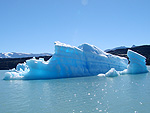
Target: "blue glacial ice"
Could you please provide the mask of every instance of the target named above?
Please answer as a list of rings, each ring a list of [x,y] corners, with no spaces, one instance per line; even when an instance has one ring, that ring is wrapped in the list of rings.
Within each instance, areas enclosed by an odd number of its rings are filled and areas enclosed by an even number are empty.
[[[106,53],[100,49],[93,45],[87,44],[83,44],[78,47],[71,46],[63,43],[57,42],[55,42],[55,52],[51,59],[45,62],[43,58],[41,58],[38,60],[34,58],[31,59],[22,64],[18,64],[16,68],[16,69],[9,70],[11,71],[5,73],[5,75],[4,80],[23,79],[23,80],[36,79],[50,79],[59,78],[78,77],[89,76],[93,76],[97,75],[101,73],[105,74],[107,72],[112,68],[116,68],[114,69],[118,71],[124,71],[122,70],[127,69],[128,61],[126,58],[121,57],[113,55]]]
[[[149,72],[148,71],[146,64],[146,57],[145,57],[138,53],[131,50],[129,50],[127,51],[127,55],[128,57],[130,62],[128,66],[126,67],[128,68],[123,71],[119,73],[121,74],[137,74]]]
[[[131,50],[129,50],[127,51],[127,55],[128,57],[130,62],[127,67],[128,68],[122,71],[117,71],[113,68],[110,70],[104,75],[102,76],[110,77],[114,77],[119,75],[128,74],[136,74],[147,73],[148,71],[146,64],[146,57],[145,57],[138,53]]]

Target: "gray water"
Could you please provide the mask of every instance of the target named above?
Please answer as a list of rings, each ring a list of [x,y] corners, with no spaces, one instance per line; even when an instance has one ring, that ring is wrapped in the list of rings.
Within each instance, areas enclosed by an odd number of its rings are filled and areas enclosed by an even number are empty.
[[[102,113],[106,112],[111,113],[150,113],[150,73],[141,74],[135,75],[124,75],[112,78],[101,77],[97,76],[88,77],[72,78],[63,79],[41,80],[12,80],[8,81],[2,80],[6,71],[0,71],[0,113]]]

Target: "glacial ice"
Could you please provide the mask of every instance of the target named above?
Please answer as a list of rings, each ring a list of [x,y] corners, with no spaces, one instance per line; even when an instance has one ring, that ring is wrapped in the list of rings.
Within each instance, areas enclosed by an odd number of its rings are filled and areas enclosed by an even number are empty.
[[[41,58],[38,60],[34,58],[26,61],[24,64],[18,64],[16,68],[17,69],[10,70],[10,72],[6,72],[5,75],[4,80],[23,79],[23,80],[36,79],[48,79],[59,78],[78,77],[89,76],[93,76],[97,75],[101,73],[105,74],[107,72],[112,68],[115,68],[116,71],[122,71],[127,68],[128,62],[129,61],[125,58],[113,55],[106,53],[95,46],[88,44],[83,44],[78,47],[71,46],[63,43],[57,42],[55,42],[55,52],[51,59],[47,61],[45,61]]]
[[[20,63],[16,66],[16,70],[19,71],[22,69],[24,71],[29,68],[28,67],[26,64],[27,63]]]
[[[128,68],[123,71],[119,73],[121,74],[137,74],[149,72],[148,71],[146,64],[146,57],[145,57],[138,53],[131,50],[128,50],[127,55],[129,59],[130,62],[128,66],[126,67]]]
[[[104,75],[107,77],[115,77],[120,75],[119,72],[118,72],[113,68],[112,68]]]

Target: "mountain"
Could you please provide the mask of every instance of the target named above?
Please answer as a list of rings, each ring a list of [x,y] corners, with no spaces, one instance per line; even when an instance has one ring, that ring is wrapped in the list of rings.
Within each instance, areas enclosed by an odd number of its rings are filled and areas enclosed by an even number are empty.
[[[0,70],[7,70],[11,69],[16,68],[16,67],[18,63],[23,63],[27,61],[25,60],[28,60],[34,57],[26,57],[24,58],[0,58]],[[52,56],[53,55],[49,56],[43,56],[35,57],[36,59],[43,58],[44,58],[45,61],[49,60]]]
[[[8,52],[6,53],[0,53],[0,58],[20,58],[33,57],[46,56],[50,56],[53,54],[47,53],[36,54],[28,53],[22,53],[12,52]]]
[[[16,67],[18,63],[22,63],[27,62],[25,61],[34,57],[38,58],[36,59],[43,58],[44,58],[45,61],[49,60],[52,56],[52,54],[48,53],[35,54],[29,53],[19,53],[13,52],[10,52],[6,53],[0,53],[0,70],[8,70],[13,68],[17,68]]]
[[[121,48],[117,49],[111,49],[105,52],[109,53],[120,56],[128,58],[127,57],[127,50],[129,49],[139,53],[144,56],[146,57],[146,64],[149,65],[150,65],[150,45],[146,45],[136,46],[135,45],[130,48],[123,48],[119,49]]]
[[[105,52],[112,51],[119,49],[125,49],[129,47],[121,46],[119,47],[118,47],[111,49],[106,49]]]

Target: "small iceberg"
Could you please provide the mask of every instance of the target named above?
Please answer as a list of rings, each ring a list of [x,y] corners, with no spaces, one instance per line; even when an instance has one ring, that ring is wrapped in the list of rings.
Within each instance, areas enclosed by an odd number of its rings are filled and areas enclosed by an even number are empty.
[[[131,50],[128,50],[127,53],[127,55],[129,59],[129,63],[127,67],[128,68],[122,71],[117,71],[113,68],[106,73],[105,76],[108,77],[112,77],[120,75],[129,74],[138,74],[145,73],[149,72],[146,65],[146,57],[145,57],[138,53]]]
[[[148,71],[146,64],[146,57],[145,57],[138,53],[131,50],[128,50],[127,55],[129,59],[130,63],[129,64],[127,67],[128,68],[123,71],[119,73],[121,74],[136,74],[147,73]]]
[[[107,77],[115,77],[121,75],[113,68],[112,68],[104,75]]]

